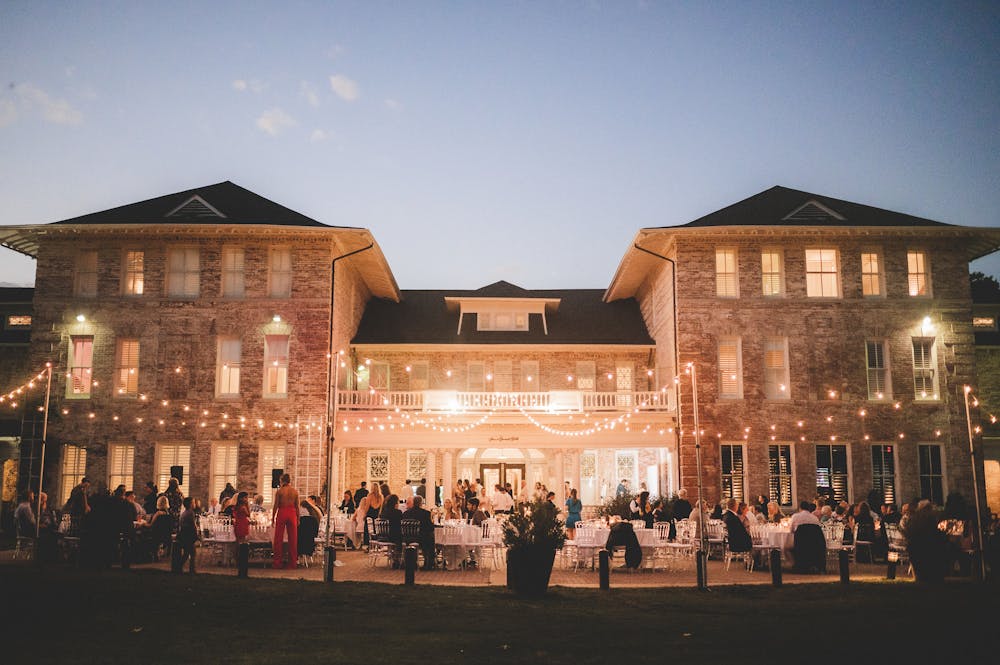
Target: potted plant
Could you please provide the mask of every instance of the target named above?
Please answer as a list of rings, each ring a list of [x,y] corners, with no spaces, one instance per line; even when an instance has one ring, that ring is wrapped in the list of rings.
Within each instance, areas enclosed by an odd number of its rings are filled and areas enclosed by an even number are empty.
[[[506,521],[503,528],[503,541],[507,548],[507,586],[520,596],[542,596],[547,589],[557,549],[561,548],[565,541],[564,522],[558,518],[558,511],[554,505],[544,500],[537,500],[515,511]]]
[[[915,578],[921,582],[933,583],[942,582],[948,569],[948,545],[947,536],[939,527],[942,515],[930,505],[915,511],[899,529],[906,539],[909,557],[914,569]]]

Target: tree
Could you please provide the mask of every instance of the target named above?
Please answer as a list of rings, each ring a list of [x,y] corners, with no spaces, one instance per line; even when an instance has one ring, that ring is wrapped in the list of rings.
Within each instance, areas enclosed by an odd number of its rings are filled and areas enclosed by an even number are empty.
[[[970,282],[972,298],[973,302],[1000,303],[1000,283],[995,277],[979,272],[972,272],[970,275]]]

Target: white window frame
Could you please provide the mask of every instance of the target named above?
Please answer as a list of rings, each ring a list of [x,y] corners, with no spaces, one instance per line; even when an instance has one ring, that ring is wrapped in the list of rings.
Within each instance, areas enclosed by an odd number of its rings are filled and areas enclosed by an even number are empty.
[[[191,478],[191,455],[192,447],[190,443],[178,442],[163,442],[156,444],[155,455],[155,467],[157,487],[162,492],[167,489],[170,477],[170,467],[179,465],[183,467],[184,482],[178,484],[182,490]]]
[[[371,491],[376,491],[376,483],[388,483],[391,476],[391,456],[388,450],[369,450],[366,454],[365,475]],[[384,478],[380,477],[371,476],[371,461],[374,456],[384,456],[386,473]]]
[[[123,338],[117,340],[115,357],[116,361],[113,390],[116,397],[137,397],[138,389],[141,345],[139,340],[135,338]]]
[[[738,249],[730,247],[719,247],[715,251],[716,296],[722,298],[739,298],[739,290]]]
[[[834,443],[816,443],[815,449],[816,486],[820,488],[820,468],[819,463],[820,449],[825,449],[830,458],[830,466],[828,469],[830,488],[835,491],[836,485],[836,479],[843,478],[844,495],[840,497],[834,496],[833,498],[838,501],[843,500],[850,502],[851,490],[851,448],[848,444]],[[834,449],[842,449],[844,454],[845,466],[843,473],[835,472],[834,465]]]
[[[861,266],[862,292],[863,297],[884,297],[885,293],[884,276],[884,272],[882,266],[882,257],[880,252],[873,250],[860,252]]]
[[[407,450],[407,462],[406,471],[407,477],[412,480],[411,486],[415,495],[420,480],[427,477],[427,453],[423,450]],[[402,501],[407,497],[400,497]],[[423,459],[421,463],[421,456]]]
[[[209,484],[209,498],[218,497],[227,483],[232,483],[234,489],[238,484],[238,443],[234,441],[217,441],[212,443]]]
[[[76,256],[74,276],[74,296],[84,298],[95,298],[98,294],[98,250],[81,250]]]
[[[122,266],[122,294],[126,296],[141,296],[144,292],[144,251],[135,249],[127,249],[123,251]]]
[[[290,335],[265,335],[264,354],[264,374],[263,397],[268,398],[286,398],[288,394],[288,377],[290,361]],[[283,345],[284,355],[277,353]]]
[[[270,247],[268,262],[269,267],[268,282],[268,295],[272,298],[286,299],[291,297],[293,273],[292,251],[290,247]]]
[[[891,400],[892,396],[891,376],[888,344],[885,340],[877,339],[870,339],[865,341],[866,369],[866,376],[868,392],[868,399],[872,401],[884,401]],[[878,383],[880,379],[882,384],[882,390],[878,390]],[[873,377],[876,381],[873,386]],[[873,348],[875,351],[873,359]]]
[[[931,296],[931,279],[929,257],[926,251],[917,249],[907,250],[907,292],[910,297],[921,298],[927,298]]]
[[[841,297],[840,281],[840,268],[839,251],[835,248],[819,247],[805,249],[806,287],[807,297],[832,299]]]
[[[93,385],[93,371],[94,335],[72,335],[69,342],[68,367],[66,386],[66,399],[90,399]],[[84,346],[78,347],[78,342]]]
[[[497,310],[495,311],[481,311],[477,312],[477,331],[529,331],[529,312],[517,310]]]
[[[217,340],[216,383],[216,397],[237,397],[240,393],[242,351],[242,340],[236,336],[219,336]]]
[[[166,295],[171,298],[198,298],[200,291],[200,252],[198,247],[172,247],[167,249],[167,264]]]
[[[788,337],[766,337],[763,346],[764,378],[763,386],[766,400],[787,400],[791,399]],[[775,366],[771,364],[780,354],[781,366]]]
[[[588,392],[592,392],[596,391],[596,365],[595,361],[576,361],[576,384],[577,390]]]
[[[795,446],[789,443],[774,442],[768,445],[767,455],[768,472],[767,476],[768,482],[768,495],[770,500],[775,500],[783,508],[787,508],[794,507],[796,490],[795,483]],[[783,473],[779,470],[776,474],[771,474],[771,448],[778,447],[779,462],[781,458],[780,453],[782,448],[788,448],[788,457],[789,467],[788,471]],[[788,503],[781,503],[780,490],[783,478],[788,478],[789,495],[789,499]],[[779,495],[775,496],[772,487],[772,480],[776,479],[777,485],[779,489]]]
[[[221,293],[223,298],[240,299],[245,298],[245,248],[236,246],[223,246],[221,260]]]
[[[728,477],[733,488],[733,495],[729,498],[734,498],[738,501],[746,501],[747,491],[747,467],[746,446],[741,443],[721,442],[719,454],[720,464],[720,496],[726,498],[726,478]],[[739,452],[740,471],[736,472],[735,458],[733,454],[738,450]],[[728,451],[731,468],[729,473],[725,472],[727,452]],[[737,493],[737,479],[740,487]]]
[[[121,484],[125,485],[126,490],[134,490],[134,471],[135,445],[123,443],[110,443],[108,447],[108,487],[112,492]]]
[[[467,363],[467,391],[471,393],[481,392],[485,392],[486,388],[485,373],[485,362],[480,360],[469,360]]]
[[[258,446],[258,481],[257,494],[264,496],[264,504],[270,506],[276,489],[271,487],[272,470],[276,468],[282,469],[284,473],[288,473],[286,449],[285,441],[259,441]]]
[[[615,470],[614,485],[616,486],[623,477],[627,478],[631,494],[638,494],[639,482],[641,481],[639,467],[638,452],[634,450],[617,450],[615,453]],[[633,470],[631,476],[621,476],[621,460],[627,458],[631,459]]]
[[[742,352],[742,341],[740,337],[727,337],[719,337],[717,344],[718,384],[718,399],[723,400],[734,400],[743,399],[743,375]],[[730,367],[728,362],[724,363],[723,346],[734,346],[735,356],[733,360],[734,367]],[[735,381],[735,390],[728,391],[724,388],[730,381]]]
[[[87,451],[85,447],[65,443],[62,447],[61,472],[61,480],[60,484],[61,494],[58,505],[64,504],[69,498],[72,490],[86,475],[86,463]],[[50,501],[49,506],[57,505]]]
[[[764,248],[761,253],[762,287],[762,296],[770,298],[783,297],[785,293],[785,284],[783,252],[780,248]]]
[[[939,388],[937,367],[936,340],[932,337],[912,337],[911,344],[913,363],[914,397],[915,401],[935,401],[939,399]],[[926,351],[921,347],[918,353],[918,344],[922,347],[926,344]]]

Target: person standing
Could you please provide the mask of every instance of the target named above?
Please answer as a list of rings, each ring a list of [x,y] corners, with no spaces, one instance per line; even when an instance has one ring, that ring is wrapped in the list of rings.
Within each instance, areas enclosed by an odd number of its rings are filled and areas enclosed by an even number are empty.
[[[575,524],[581,520],[581,515],[583,504],[578,498],[578,494],[576,489],[569,489],[569,496],[565,503],[567,511],[567,517],[565,523],[568,536],[571,540],[575,538]]]
[[[354,505],[357,507],[360,506],[363,499],[368,496],[369,492],[366,486],[367,485],[366,481],[360,481],[360,488],[355,492],[353,497],[354,501]]]
[[[622,479],[618,485],[616,489],[615,497],[620,497],[625,495],[629,493],[628,486],[628,479]]]
[[[286,473],[280,477],[281,486],[275,493],[272,511],[272,522],[274,526],[273,557],[272,567],[276,569],[280,568],[283,555],[283,544],[286,531],[288,536],[289,561],[286,567],[294,570],[297,566],[297,537],[299,514],[299,494],[290,484],[290,475]]]
[[[143,501],[143,506],[144,510],[147,515],[153,515],[157,509],[157,505],[158,489],[155,483],[149,481],[146,483],[147,493]]]
[[[190,561],[190,573],[195,574],[195,544],[199,537],[196,514],[193,505],[192,497],[185,497],[182,502],[184,509],[180,516],[176,540],[181,552],[180,570],[183,570],[184,562]]]
[[[417,487],[415,491],[417,496],[419,496],[423,499],[423,503],[426,503],[427,499],[426,495],[427,493],[427,483],[426,478],[421,478],[420,483]]]

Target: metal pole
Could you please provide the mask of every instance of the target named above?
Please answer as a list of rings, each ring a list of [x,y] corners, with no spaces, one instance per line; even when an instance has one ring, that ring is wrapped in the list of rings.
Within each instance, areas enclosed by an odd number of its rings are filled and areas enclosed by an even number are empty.
[[[40,472],[38,484],[38,491],[36,516],[36,542],[40,534],[41,510],[41,498],[43,490],[44,470],[47,436],[47,430],[49,411],[51,389],[52,373],[52,363],[47,361],[46,365],[47,379],[45,403],[43,418],[43,428],[41,453]]]
[[[978,542],[981,578],[982,582],[986,580],[986,567],[982,526],[980,499],[978,488],[977,469],[974,447],[974,439],[971,418],[969,398],[972,389],[970,385],[964,385],[964,395],[970,456],[976,512],[976,538]]]
[[[706,517],[704,508],[700,424],[698,412],[698,396],[695,364],[691,362],[687,364],[691,374],[692,390],[693,417],[695,441],[698,494],[699,526],[699,558],[702,563],[698,584],[699,589],[708,590],[707,573],[707,543],[704,524]]]

